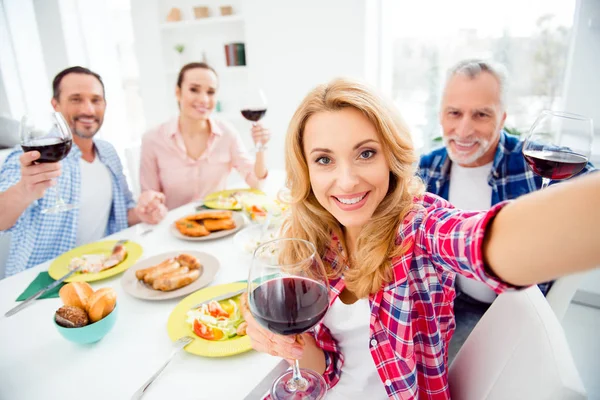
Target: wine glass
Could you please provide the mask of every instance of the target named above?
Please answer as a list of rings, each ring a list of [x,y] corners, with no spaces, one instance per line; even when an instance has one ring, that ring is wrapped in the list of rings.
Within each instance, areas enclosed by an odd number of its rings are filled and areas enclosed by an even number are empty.
[[[322,319],[329,307],[329,288],[325,270],[313,244],[302,239],[284,238],[264,243],[255,250],[248,280],[248,299],[250,311],[258,323],[275,334],[284,335],[298,335],[311,329]],[[300,368],[298,360],[296,360],[291,371],[287,371],[275,380],[270,393],[274,400],[300,398],[309,400],[322,399],[326,393],[326,383],[322,376],[311,370]]]
[[[242,117],[251,122],[253,126],[264,117],[267,111],[267,104],[266,97],[261,89],[257,88],[252,88],[247,91],[245,97],[241,110]],[[255,148],[256,152],[267,149],[262,143],[258,143]]]
[[[554,111],[544,110],[533,123],[523,146],[523,155],[528,165],[534,173],[542,177],[542,189],[547,187],[551,180],[560,180],[567,179],[577,174],[586,167],[591,151],[593,136],[593,122],[591,118],[571,113]]]
[[[21,146],[24,152],[37,151],[40,153],[40,158],[34,163],[55,163],[60,161],[67,156],[72,146],[72,136],[71,131],[66,121],[60,112],[53,112],[48,119],[34,120],[26,115],[22,117],[20,125],[20,134]],[[56,200],[54,206],[42,210],[42,214],[65,212],[78,207],[72,204],[66,204],[62,199],[60,195],[59,185],[60,179],[58,179],[56,189]]]

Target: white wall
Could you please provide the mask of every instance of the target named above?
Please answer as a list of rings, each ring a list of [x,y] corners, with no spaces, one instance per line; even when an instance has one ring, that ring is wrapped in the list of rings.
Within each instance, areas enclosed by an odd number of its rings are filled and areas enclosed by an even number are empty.
[[[244,40],[246,47],[247,68],[235,71],[225,71],[221,74],[222,96],[227,95],[226,112],[239,113],[231,94],[234,90],[241,94],[245,91],[240,87],[237,74],[246,74],[248,82],[263,89],[268,101],[268,112],[263,122],[272,130],[272,137],[267,157],[270,168],[284,168],[283,148],[284,138],[290,118],[302,99],[312,87],[338,76],[348,76],[375,81],[376,69],[371,63],[378,52],[370,42],[376,42],[377,27],[366,23],[367,18],[376,19],[377,12],[373,5],[379,4],[379,0],[307,0],[300,2],[289,2],[273,0],[243,0],[240,5],[244,29]],[[161,47],[165,35],[159,31],[157,21],[163,21],[167,9],[172,6],[180,7],[186,12],[188,4],[182,0],[149,1],[145,0],[132,0],[132,12],[136,41],[136,51],[140,65],[141,91],[148,128],[172,116],[173,83],[165,81],[164,53]],[[232,121],[239,130],[247,147],[251,148],[250,124],[239,117]],[[199,28],[195,28],[194,35],[200,35]]]
[[[46,73],[50,80],[67,65],[67,54],[60,7],[58,1],[52,0],[33,0],[37,25],[39,31],[42,51],[45,62]]]
[[[594,121],[596,136],[594,151],[595,155],[600,155],[600,30],[600,0],[578,0],[574,22],[569,61],[566,73],[565,96],[565,110],[592,117]]]
[[[578,0],[576,10],[569,60],[566,74],[565,97],[565,110],[593,117],[596,135],[594,146],[595,160],[600,161],[600,0]],[[600,307],[600,268],[587,274],[582,280],[580,291],[575,299],[589,303],[593,302],[596,306]],[[597,162],[596,167],[600,167]]]
[[[366,79],[366,4],[368,0],[306,0],[299,2],[292,2],[272,0],[254,0],[244,2],[244,13],[246,20],[246,50],[251,79],[263,88],[269,101],[269,106],[265,122],[272,130],[273,134],[268,159],[270,165],[280,167],[284,165],[283,143],[289,120],[302,99],[312,87],[338,76],[347,76]]]

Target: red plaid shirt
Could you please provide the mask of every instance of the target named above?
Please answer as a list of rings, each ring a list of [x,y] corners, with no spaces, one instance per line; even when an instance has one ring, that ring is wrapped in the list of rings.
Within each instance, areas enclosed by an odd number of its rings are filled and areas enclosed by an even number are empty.
[[[506,203],[500,203],[487,212],[465,212],[454,209],[450,203],[434,195],[425,194],[424,198],[416,203],[417,207],[407,215],[400,228],[396,241],[397,245],[409,243],[409,247],[403,255],[392,260],[394,281],[369,298],[371,310],[369,347],[377,370],[390,398],[395,399],[450,399],[447,373],[448,345],[454,331],[453,302],[455,297],[454,282],[457,273],[486,283],[499,294],[510,287],[488,273],[484,267],[482,248],[486,226]],[[344,362],[344,357],[327,327],[321,322],[315,328],[313,333],[318,345],[325,353],[326,369],[323,375],[330,388],[336,385],[340,378]],[[347,267],[332,248],[342,248],[334,237],[332,246],[324,258],[334,269]],[[334,302],[345,287],[344,279],[330,281],[331,291],[330,305]]]

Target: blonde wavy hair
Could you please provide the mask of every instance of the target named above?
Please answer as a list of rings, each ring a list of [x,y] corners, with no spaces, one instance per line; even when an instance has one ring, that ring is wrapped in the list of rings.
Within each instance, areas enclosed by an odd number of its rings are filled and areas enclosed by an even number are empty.
[[[346,287],[358,297],[363,298],[380,290],[384,284],[392,281],[391,259],[402,254],[406,250],[394,242],[400,224],[413,205],[413,198],[423,195],[423,183],[416,175],[416,156],[409,131],[396,109],[369,87],[356,81],[345,79],[336,79],[327,84],[317,86],[304,99],[296,111],[289,125],[285,143],[287,182],[292,197],[291,214],[282,227],[284,236],[304,239],[314,244],[319,255],[324,255],[329,249],[341,256],[337,248],[330,248],[333,233],[339,238],[346,253],[348,248],[344,240],[343,227],[317,200],[311,188],[308,165],[303,146],[303,136],[306,124],[310,117],[320,112],[333,112],[352,107],[361,112],[375,127],[382,142],[382,148],[390,169],[390,182],[388,192],[376,209],[371,219],[363,228],[359,236],[355,254],[349,262],[350,268],[344,271],[325,263],[325,268],[329,278],[338,278],[343,271]],[[293,252],[299,249],[288,249]]]

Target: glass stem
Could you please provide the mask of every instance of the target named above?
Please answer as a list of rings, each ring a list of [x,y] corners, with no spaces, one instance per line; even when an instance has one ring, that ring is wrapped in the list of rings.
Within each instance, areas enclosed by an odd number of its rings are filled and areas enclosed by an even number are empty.
[[[287,382],[286,387],[289,392],[304,391],[308,388],[308,383],[306,379],[302,377],[298,360],[295,361],[292,367],[293,369],[293,374],[291,379]]]
[[[541,189],[545,189],[550,184],[551,180],[552,179],[547,178],[543,177],[545,178],[542,178],[542,184]]]

